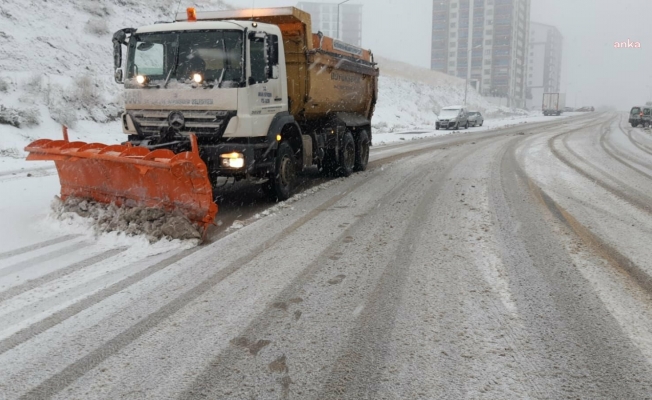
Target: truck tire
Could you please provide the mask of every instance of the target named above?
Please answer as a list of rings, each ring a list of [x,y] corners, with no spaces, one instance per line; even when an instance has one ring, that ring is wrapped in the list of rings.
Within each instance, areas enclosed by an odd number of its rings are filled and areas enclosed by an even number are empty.
[[[356,148],[355,164],[354,169],[356,171],[362,171],[366,170],[368,164],[369,154],[369,140],[368,135],[366,131],[363,130],[359,133]]]
[[[351,175],[354,171],[356,154],[355,147],[355,143],[353,138],[350,132],[346,132],[342,138],[342,145],[340,151],[340,162],[338,168],[338,172],[340,176],[347,177]]]
[[[635,128],[639,125],[636,123],[632,122],[631,125],[634,129]]]
[[[465,125],[465,129],[469,130],[468,129],[469,127],[469,122],[467,121]]]
[[[296,164],[293,151],[290,145],[286,142],[282,142],[279,146],[276,156],[276,173],[270,180],[268,184],[272,196],[279,201],[284,201],[291,197],[292,191],[296,176]]]

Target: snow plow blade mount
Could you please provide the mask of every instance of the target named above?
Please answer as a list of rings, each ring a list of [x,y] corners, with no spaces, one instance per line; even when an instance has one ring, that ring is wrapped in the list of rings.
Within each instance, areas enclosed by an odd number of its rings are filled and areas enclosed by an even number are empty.
[[[151,151],[147,148],[128,145],[108,145],[96,143],[69,142],[64,132],[64,140],[41,139],[30,144],[24,150],[29,153],[27,160],[50,160],[55,162],[61,185],[61,195],[62,201],[71,196],[88,199],[107,204],[112,203],[118,206],[160,208],[170,212],[177,211],[201,227],[204,236],[209,225],[213,223],[217,212],[217,206],[213,200],[212,187],[208,176],[207,167],[199,155],[195,136],[191,135],[192,151],[175,154],[171,150],[161,149]]]

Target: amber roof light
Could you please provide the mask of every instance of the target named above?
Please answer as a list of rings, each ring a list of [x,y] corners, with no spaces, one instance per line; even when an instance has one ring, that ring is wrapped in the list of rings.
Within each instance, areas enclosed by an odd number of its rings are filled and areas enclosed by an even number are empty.
[[[187,10],[187,20],[191,22],[193,21],[197,21],[197,17],[196,10],[194,7],[188,7]]]

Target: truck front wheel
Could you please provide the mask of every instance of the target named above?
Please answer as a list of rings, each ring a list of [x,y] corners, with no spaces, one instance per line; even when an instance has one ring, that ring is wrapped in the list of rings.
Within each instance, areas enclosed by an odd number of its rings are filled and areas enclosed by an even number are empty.
[[[292,191],[296,176],[296,165],[293,152],[291,146],[286,142],[282,142],[279,146],[276,157],[276,171],[274,176],[269,183],[272,195],[281,202],[291,197]]]
[[[341,176],[346,177],[350,176],[354,171],[356,156],[355,142],[350,132],[346,132],[342,139],[342,143],[340,157],[340,161],[338,171]]]
[[[363,130],[359,133],[358,138],[358,142],[356,148],[355,166],[354,169],[356,171],[365,171],[368,164],[369,154],[369,140],[367,132]]]

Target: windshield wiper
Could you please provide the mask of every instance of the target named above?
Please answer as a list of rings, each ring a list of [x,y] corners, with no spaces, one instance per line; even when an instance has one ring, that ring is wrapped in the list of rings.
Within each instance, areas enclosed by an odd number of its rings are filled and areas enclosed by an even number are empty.
[[[217,87],[220,88],[225,74],[226,69],[228,68],[228,64],[230,63],[229,59],[227,55],[226,42],[226,41],[223,34],[222,37],[222,44],[224,60],[224,66],[221,73],[220,77],[218,81]]]
[[[173,74],[176,74],[176,70],[178,65],[179,49],[179,42],[178,40],[175,49],[174,64],[167,77],[164,85],[163,88],[167,88],[168,82],[169,84],[170,79]]]
[[[220,88],[224,78],[225,74],[227,68],[225,67],[223,68],[217,83],[217,87]]]

